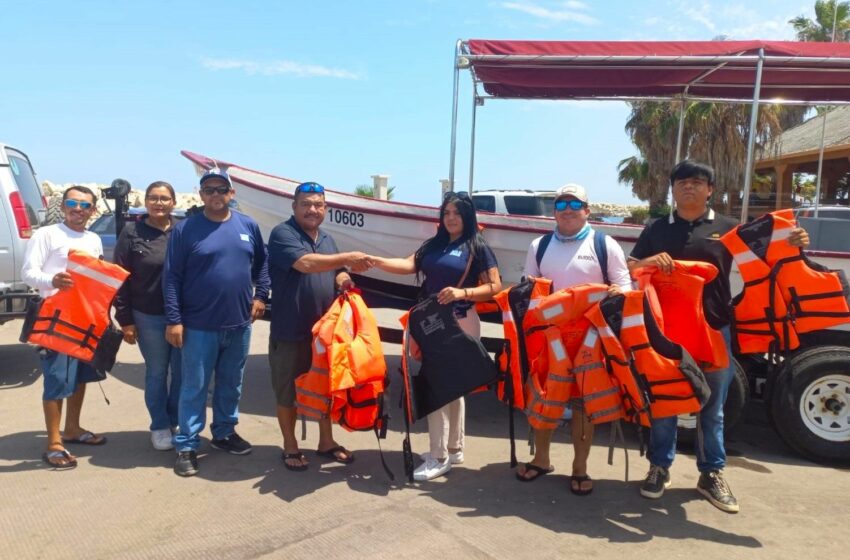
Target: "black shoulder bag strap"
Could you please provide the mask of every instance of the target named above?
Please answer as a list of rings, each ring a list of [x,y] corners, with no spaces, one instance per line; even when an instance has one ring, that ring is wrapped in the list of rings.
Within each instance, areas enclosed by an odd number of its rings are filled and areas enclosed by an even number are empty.
[[[552,232],[546,234],[541,238],[536,251],[536,260],[539,271],[543,257],[547,248],[550,243],[553,236]]]
[[[603,277],[603,283],[609,286],[610,282],[608,274],[607,249],[606,236],[603,232],[594,230],[594,248],[601,270]]]

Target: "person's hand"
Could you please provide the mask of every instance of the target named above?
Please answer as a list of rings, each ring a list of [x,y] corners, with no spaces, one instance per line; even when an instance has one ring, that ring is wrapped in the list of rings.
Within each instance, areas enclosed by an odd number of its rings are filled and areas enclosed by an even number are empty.
[[[446,287],[438,293],[437,297],[437,301],[441,304],[447,304],[464,299],[464,290],[458,288],[450,287]]]
[[[123,340],[127,343],[132,345],[136,344],[137,338],[137,330],[135,325],[127,325],[121,327],[123,334]]]
[[[66,272],[60,272],[53,276],[52,284],[55,288],[60,289],[66,289],[70,288],[74,285],[72,276]]]
[[[182,324],[176,324],[174,325],[167,325],[165,334],[166,340],[169,344],[177,348],[183,348],[183,339],[184,329]]]
[[[356,251],[347,253],[346,264],[353,272],[363,272],[367,270],[371,267],[371,263],[370,256],[362,252]]]
[[[674,260],[668,253],[662,252],[646,259],[646,264],[649,266],[655,266],[663,272],[667,274],[672,273],[674,266]]]
[[[355,284],[350,277],[346,275],[340,282],[338,287],[339,291],[343,292],[348,291],[355,288]]]
[[[422,362],[422,355],[421,350],[418,344],[412,337],[408,337],[408,351],[411,357],[417,361]]]
[[[252,322],[263,317],[265,310],[265,303],[260,300],[254,299],[252,304],[251,315]]]
[[[607,294],[610,298],[610,296],[622,295],[623,293],[623,289],[618,285],[609,285],[607,290]]]
[[[798,247],[804,249],[810,244],[810,239],[807,231],[804,228],[798,227],[791,230],[788,239],[789,244],[793,246]]]

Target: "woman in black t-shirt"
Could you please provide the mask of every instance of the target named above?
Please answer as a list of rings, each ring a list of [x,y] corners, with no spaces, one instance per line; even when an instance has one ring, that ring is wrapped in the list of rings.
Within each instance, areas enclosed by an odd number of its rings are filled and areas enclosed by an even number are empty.
[[[462,330],[473,337],[480,337],[480,322],[473,302],[489,300],[502,288],[495,256],[480,233],[473,204],[467,193],[448,192],[440,208],[440,221],[436,235],[425,241],[415,253],[405,258],[371,257],[371,262],[380,269],[395,274],[416,274],[421,281],[425,296],[436,296],[440,304],[452,304]],[[464,418],[464,400],[462,397],[428,415],[430,451],[423,455],[424,462],[413,472],[415,480],[428,480],[443,475],[455,464],[463,462]],[[469,262],[469,272],[464,276]]]
[[[178,404],[181,374],[181,350],[168,344],[165,338],[166,325],[162,285],[162,277],[167,245],[174,221],[171,215],[177,199],[173,188],[168,182],[158,181],[148,186],[145,193],[145,206],[147,213],[140,222],[127,224],[120,234],[116,245],[114,257],[115,262],[130,272],[130,276],[119,291],[115,299],[116,319],[121,326],[127,343],[134,344],[138,341],[145,363],[145,402],[151,417],[151,443],[156,450],[171,450],[173,428],[178,425]]]

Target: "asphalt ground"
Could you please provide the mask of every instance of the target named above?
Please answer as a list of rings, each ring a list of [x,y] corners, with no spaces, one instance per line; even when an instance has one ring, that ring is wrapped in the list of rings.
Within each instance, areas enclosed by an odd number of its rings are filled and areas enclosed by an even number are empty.
[[[208,427],[200,453],[200,475],[186,480],[173,474],[174,453],[152,450],[143,395],[144,367],[137,347],[122,346],[117,367],[102,385],[111,404],[106,403],[97,384],[89,386],[83,413],[83,427],[107,435],[109,442],[101,447],[73,446],[81,464],[72,471],[52,471],[41,460],[45,445],[39,364],[33,349],[17,342],[20,320],[0,326],[0,558],[23,558],[535,558],[844,558],[850,546],[850,472],[800,459],[781,442],[768,423],[762,406],[752,404],[742,425],[729,435],[727,478],[740,503],[742,512],[734,516],[717,510],[694,490],[698,476],[692,450],[681,448],[672,472],[674,486],[655,502],[639,497],[638,486],[648,467],[632,429],[627,429],[628,470],[622,448],[614,452],[614,465],[607,465],[608,430],[599,429],[589,467],[596,489],[589,497],[575,497],[567,491],[571,454],[568,430],[557,431],[552,452],[555,472],[532,483],[516,482],[508,463],[507,412],[490,393],[468,396],[465,463],[436,481],[410,484],[404,479],[402,461],[403,422],[399,408],[398,345],[385,344],[392,384],[390,433],[380,447],[396,478],[391,482],[382,469],[375,435],[334,430],[338,441],[355,451],[356,461],[348,466],[321,462],[314,452],[319,429],[311,423],[303,447],[311,463],[307,472],[290,472],[284,468],[266,355],[268,323],[256,323],[245,378],[238,432],[255,445],[252,455],[233,456],[210,448]],[[427,451],[427,429],[423,421],[413,425],[413,451]],[[525,420],[518,415],[517,453],[521,461],[528,458]],[[392,311],[378,315],[383,324],[393,324]]]

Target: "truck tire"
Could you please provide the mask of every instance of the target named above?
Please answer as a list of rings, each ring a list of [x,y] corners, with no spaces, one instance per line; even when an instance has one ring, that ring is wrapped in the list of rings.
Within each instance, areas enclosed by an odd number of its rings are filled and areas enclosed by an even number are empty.
[[[50,225],[63,222],[64,217],[62,211],[62,196],[54,196],[49,199],[46,214],[44,225]]]
[[[777,377],[770,404],[775,429],[786,444],[799,454],[814,461],[850,463],[850,346],[817,346],[796,354],[785,362]]]
[[[724,405],[724,430],[727,434],[742,419],[745,408],[749,401],[750,393],[747,375],[740,363],[733,359],[735,374],[729,388],[727,399]],[[679,415],[678,422],[677,441],[687,445],[692,445],[696,440],[696,414]],[[705,375],[711,375],[710,371]]]

